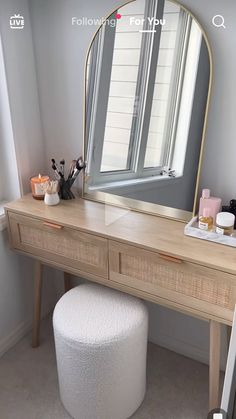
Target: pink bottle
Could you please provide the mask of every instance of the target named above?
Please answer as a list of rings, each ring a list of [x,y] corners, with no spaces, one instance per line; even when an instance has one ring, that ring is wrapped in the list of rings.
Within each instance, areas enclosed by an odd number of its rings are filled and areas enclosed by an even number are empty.
[[[210,212],[210,215],[211,217],[212,215],[214,224],[215,224],[216,217],[217,213],[218,213],[221,211],[222,201],[220,198],[210,196],[210,190],[208,189],[203,189],[202,192],[202,197],[200,198],[199,213],[199,217],[203,215],[203,212],[204,208],[209,208]]]

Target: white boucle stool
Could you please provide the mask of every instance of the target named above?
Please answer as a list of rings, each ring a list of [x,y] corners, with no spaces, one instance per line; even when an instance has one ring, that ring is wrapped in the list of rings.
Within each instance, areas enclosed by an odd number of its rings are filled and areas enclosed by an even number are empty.
[[[146,363],[148,320],[147,309],[142,301],[126,294],[96,284],[83,284],[69,291],[60,299],[55,308],[53,316],[53,322],[60,392],[61,399],[65,408],[74,419],[126,419],[134,413],[142,402],[145,394],[146,386]]]

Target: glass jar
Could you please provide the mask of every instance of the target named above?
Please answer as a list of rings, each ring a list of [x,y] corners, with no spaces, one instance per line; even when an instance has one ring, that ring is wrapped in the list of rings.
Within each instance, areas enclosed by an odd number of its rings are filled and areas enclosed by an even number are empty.
[[[230,236],[233,232],[234,228],[235,217],[234,214],[226,212],[221,212],[217,214],[216,219],[216,231],[217,233],[222,235],[226,235]]]

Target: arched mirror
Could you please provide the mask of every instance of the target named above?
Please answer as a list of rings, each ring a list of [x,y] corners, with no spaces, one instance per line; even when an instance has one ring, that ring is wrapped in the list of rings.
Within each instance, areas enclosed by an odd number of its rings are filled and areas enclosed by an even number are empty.
[[[210,92],[212,66],[209,46],[202,28],[190,12],[176,2],[165,0],[135,0],[114,11],[96,33],[89,51],[86,67],[85,154],[87,165],[84,181],[84,197],[151,213],[183,220],[189,220],[195,212],[203,146]]]

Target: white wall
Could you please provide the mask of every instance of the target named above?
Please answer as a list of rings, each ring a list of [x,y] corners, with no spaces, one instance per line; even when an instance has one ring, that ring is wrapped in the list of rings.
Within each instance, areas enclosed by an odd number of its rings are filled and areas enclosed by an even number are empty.
[[[31,25],[29,15],[28,0],[0,0],[0,26],[2,43],[6,74],[10,106],[12,123],[12,128],[17,157],[18,169],[21,176],[21,186],[23,191],[28,191],[30,175],[36,174],[44,172],[45,166],[45,153],[43,141],[43,134],[40,116],[34,56],[34,51],[32,43]],[[9,17],[16,13],[22,13],[25,19],[25,26],[24,30],[11,30],[9,24]]]
[[[32,278],[33,270],[33,261],[29,258],[17,255],[9,249],[8,242],[7,231],[0,232],[0,356],[13,345],[31,328],[33,308],[33,282]],[[55,303],[57,296],[54,285],[55,281],[55,272],[51,269],[46,269],[44,274],[43,295],[42,315],[46,314],[51,310]]]
[[[7,84],[10,104],[7,103],[7,97],[4,84],[1,79],[1,111],[0,128],[1,140],[4,139],[6,145],[0,151],[6,159],[12,151],[10,143],[13,135],[17,153],[18,168],[21,175],[20,183],[24,192],[28,191],[29,185],[29,177],[33,174],[37,174],[44,171],[45,159],[43,136],[41,126],[34,59],[34,55],[29,17],[28,4],[26,0],[0,0],[0,26],[3,51],[5,61]],[[0,356],[20,338],[24,335],[31,325],[32,320],[33,286],[33,265],[32,260],[17,255],[9,250],[6,230],[0,233]],[[54,271],[47,269],[45,273],[45,278],[43,292],[43,314],[51,310],[57,297],[54,285]],[[9,29],[9,17],[15,13],[22,13],[25,17],[25,31],[13,30]],[[19,193],[18,184],[12,186],[10,195],[2,198],[14,199]],[[14,159],[12,155],[13,168],[10,176],[17,177],[14,168]],[[10,105],[11,115],[10,119],[8,105]]]
[[[213,53],[213,68],[214,66],[212,97],[210,108],[207,133],[202,175],[202,185],[211,188],[215,194],[221,196],[226,204],[231,197],[236,196],[236,185],[234,172],[236,149],[236,142],[234,136],[236,126],[235,115],[234,111],[236,102],[236,98],[233,86],[236,86],[236,61],[234,53],[236,46],[235,19],[236,15],[236,2],[233,0],[227,0],[223,2],[220,0],[209,0],[205,2],[201,0],[196,1],[192,0],[185,0],[182,3],[190,8],[207,32]],[[217,14],[224,14],[226,29],[220,28],[215,28],[211,23],[211,18]]]

